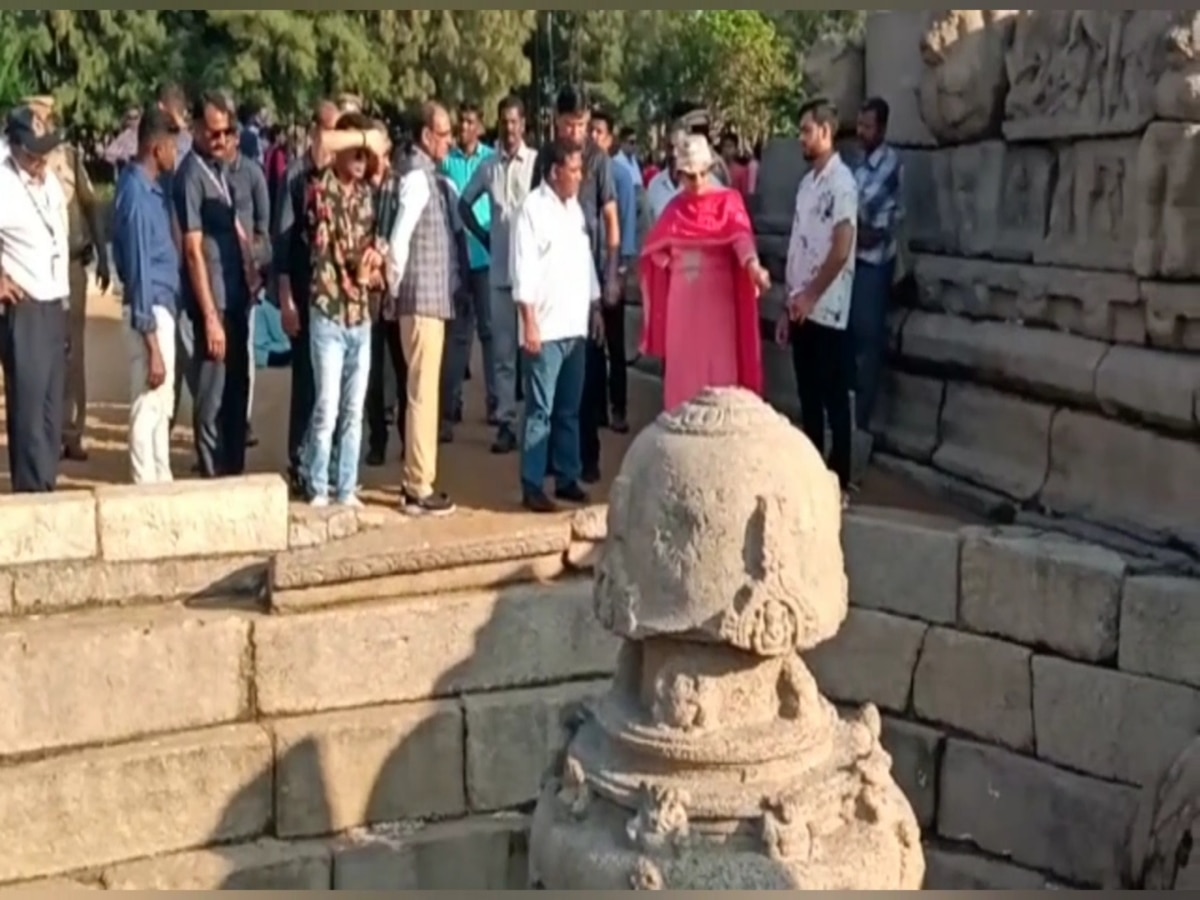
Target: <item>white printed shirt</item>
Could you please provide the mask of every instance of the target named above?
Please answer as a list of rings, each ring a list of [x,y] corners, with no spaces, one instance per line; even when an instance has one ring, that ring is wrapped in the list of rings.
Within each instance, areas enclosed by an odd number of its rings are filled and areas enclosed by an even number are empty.
[[[0,268],[33,301],[65,301],[69,294],[68,259],[68,219],[66,198],[58,177],[47,168],[42,182],[38,183],[16,165],[9,156],[0,163],[0,245]]]
[[[806,290],[824,264],[832,249],[834,230],[841,223],[848,223],[857,237],[858,191],[855,175],[836,152],[820,171],[810,170],[801,181],[797,191],[794,218],[789,243],[786,271],[786,282],[790,298]],[[843,268],[818,301],[809,319],[818,324],[843,331],[848,327],[855,268],[855,249],[853,245]]]

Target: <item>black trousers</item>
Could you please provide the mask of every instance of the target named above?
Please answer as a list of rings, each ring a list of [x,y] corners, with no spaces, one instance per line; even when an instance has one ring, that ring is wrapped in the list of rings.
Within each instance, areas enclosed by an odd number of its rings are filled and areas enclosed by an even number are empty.
[[[604,306],[602,312],[604,323],[607,352],[607,394],[605,402],[615,417],[622,419],[626,418],[628,407],[628,365],[626,355],[625,314],[625,300],[623,296],[615,306]]]
[[[66,373],[67,312],[62,301],[41,302],[27,300],[7,307],[0,317],[0,362],[3,366],[9,467],[13,493],[46,493],[55,491],[62,448],[63,411]]]
[[[303,479],[303,452],[315,404],[315,384],[312,364],[309,325],[310,311],[306,296],[293,294],[300,321],[299,334],[290,339],[291,351],[291,380],[289,404],[287,444],[289,475],[294,482]]]
[[[607,388],[607,366],[606,347],[588,337],[586,353],[584,387],[579,418],[580,440],[580,454],[585,476],[599,469],[601,445],[600,430],[608,425]]]
[[[366,401],[367,445],[370,453],[385,454],[389,439],[389,433],[394,423],[402,445],[405,440],[405,423],[407,403],[407,366],[400,340],[398,322],[381,320],[374,323],[372,331],[370,379]]]
[[[201,478],[214,478],[238,476],[245,473],[247,428],[246,413],[249,395],[250,357],[248,344],[250,307],[246,305],[221,313],[225,337],[225,358],[221,361],[212,360],[207,353],[207,335],[203,317],[193,318],[195,381],[194,410],[194,432]]]
[[[811,442],[825,456],[826,422],[832,434],[832,447],[828,458],[830,467],[836,474],[843,490],[850,486],[852,451],[852,431],[850,389],[850,361],[851,343],[847,332],[808,321],[791,327],[790,337],[793,365],[802,411],[802,427]]]

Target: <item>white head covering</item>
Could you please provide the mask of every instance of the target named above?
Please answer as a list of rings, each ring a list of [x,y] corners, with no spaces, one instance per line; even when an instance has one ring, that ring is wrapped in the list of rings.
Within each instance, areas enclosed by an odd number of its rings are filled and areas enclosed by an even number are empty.
[[[713,168],[714,159],[708,139],[701,135],[688,135],[677,147],[676,167],[680,172],[695,175],[706,175]]]

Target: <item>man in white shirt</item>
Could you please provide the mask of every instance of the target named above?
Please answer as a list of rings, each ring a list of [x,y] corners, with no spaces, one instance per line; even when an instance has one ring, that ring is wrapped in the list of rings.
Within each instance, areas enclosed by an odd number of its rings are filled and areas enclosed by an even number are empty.
[[[522,440],[521,469],[523,504],[531,511],[550,514],[558,508],[544,491],[548,471],[556,473],[556,498],[571,503],[586,503],[589,499],[579,484],[583,474],[579,416],[583,399],[589,331],[603,340],[600,307],[601,290],[584,215],[577,196],[584,175],[582,150],[558,140],[541,151],[549,165],[548,177],[528,196],[517,214],[511,245],[512,290],[519,314],[526,406]]]
[[[786,268],[788,298],[785,315],[778,321],[776,336],[780,345],[791,344],[794,370],[802,409],[803,430],[819,451],[824,452],[826,418],[832,433],[830,466],[839,479],[844,497],[850,486],[852,443],[850,384],[850,344],[847,336],[854,276],[859,193],[854,175],[833,147],[839,120],[835,106],[827,100],[813,100],[800,111],[800,144],[811,167],[798,186]]]
[[[69,294],[68,209],[62,185],[47,164],[47,158],[62,142],[62,136],[30,105],[16,107],[8,116],[5,132],[11,154],[0,163],[0,223],[0,362],[4,371],[9,463],[14,493],[42,493],[55,491],[61,454],[66,362],[67,321],[66,304]]]

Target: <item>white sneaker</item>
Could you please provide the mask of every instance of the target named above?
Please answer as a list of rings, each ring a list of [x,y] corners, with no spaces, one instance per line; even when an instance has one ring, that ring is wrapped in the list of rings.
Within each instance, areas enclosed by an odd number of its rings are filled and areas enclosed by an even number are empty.
[[[337,501],[337,505],[351,509],[361,509],[365,508],[365,505],[355,494],[348,497]]]
[[[326,496],[313,497],[310,503],[311,508],[318,509],[323,509],[328,508],[331,504],[329,498]]]

